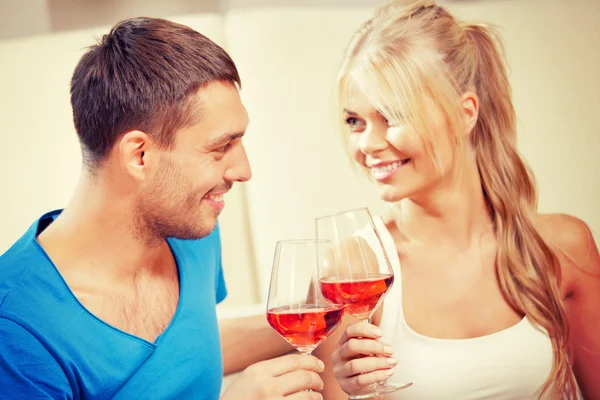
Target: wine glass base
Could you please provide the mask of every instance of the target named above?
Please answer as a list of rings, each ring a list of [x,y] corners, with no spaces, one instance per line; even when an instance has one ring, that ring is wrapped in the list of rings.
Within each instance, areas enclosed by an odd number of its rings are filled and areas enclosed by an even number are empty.
[[[410,383],[399,384],[381,383],[375,384],[365,389],[361,392],[349,396],[349,400],[367,399],[398,391],[412,386],[413,382],[408,382]]]

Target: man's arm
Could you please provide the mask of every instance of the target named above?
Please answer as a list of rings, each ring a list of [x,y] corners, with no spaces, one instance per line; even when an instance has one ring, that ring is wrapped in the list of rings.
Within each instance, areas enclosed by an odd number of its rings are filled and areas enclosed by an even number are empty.
[[[219,327],[223,359],[224,375],[240,371],[257,362],[277,357],[294,351],[294,348],[288,343],[267,323],[265,315],[260,315],[241,318],[225,319],[219,320]]]
[[[0,398],[36,400],[69,400],[73,398],[69,382],[62,369],[58,363],[37,338],[17,323],[4,317],[0,317]]]

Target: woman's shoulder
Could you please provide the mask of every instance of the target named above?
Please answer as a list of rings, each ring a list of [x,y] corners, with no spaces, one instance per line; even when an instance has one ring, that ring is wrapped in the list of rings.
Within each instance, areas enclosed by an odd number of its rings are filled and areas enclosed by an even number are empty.
[[[579,282],[583,278],[591,276],[600,277],[600,257],[597,246],[592,233],[589,227],[583,220],[568,214],[537,214],[535,218],[535,224],[541,236],[555,253],[559,260],[564,278],[575,283]]]
[[[574,216],[566,214],[537,214],[535,220],[535,224],[541,236],[552,248],[556,248],[570,257],[576,264],[585,264],[585,260],[590,256],[593,250],[597,250],[592,233],[588,225],[582,220]]]

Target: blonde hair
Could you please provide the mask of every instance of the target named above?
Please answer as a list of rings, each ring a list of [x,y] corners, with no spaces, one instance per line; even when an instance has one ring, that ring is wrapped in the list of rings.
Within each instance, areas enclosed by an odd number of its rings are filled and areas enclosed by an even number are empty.
[[[356,83],[373,104],[391,123],[409,124],[423,136],[428,153],[439,167],[435,133],[427,122],[432,105],[443,114],[455,142],[463,140],[459,106],[462,95],[471,90],[480,98],[478,120],[469,137],[474,150],[484,195],[495,225],[498,244],[496,259],[496,274],[503,294],[511,307],[525,315],[548,332],[553,348],[554,362],[551,374],[541,391],[540,398],[553,384],[558,393],[575,399],[577,386],[569,358],[568,345],[569,327],[559,288],[561,270],[557,257],[535,228],[533,221],[537,208],[537,193],[533,175],[517,151],[515,115],[502,45],[495,30],[486,25],[461,23],[432,0],[395,1],[383,6],[359,30],[350,43],[338,77],[339,107],[347,96],[351,81]]]

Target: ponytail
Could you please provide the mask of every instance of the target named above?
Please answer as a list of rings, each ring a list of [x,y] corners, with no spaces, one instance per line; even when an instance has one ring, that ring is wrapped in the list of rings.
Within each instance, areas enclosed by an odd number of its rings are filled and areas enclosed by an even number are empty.
[[[480,101],[478,121],[471,136],[486,201],[495,222],[498,245],[496,260],[496,273],[502,291],[510,305],[547,331],[552,342],[554,359],[551,375],[544,386],[540,396],[554,384],[558,393],[565,393],[568,399],[576,399],[576,381],[569,362],[567,345],[569,333],[569,327],[559,288],[561,269],[557,257],[535,229],[532,219],[537,209],[537,195],[533,175],[518,154],[515,141],[516,129],[515,116],[506,69],[501,57],[502,51],[489,28],[479,25],[469,25],[464,28],[468,43],[472,45],[476,55],[477,64],[473,78],[473,84]]]

